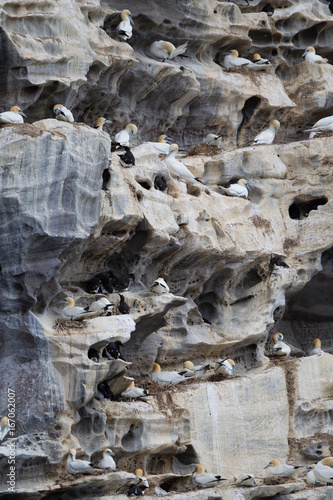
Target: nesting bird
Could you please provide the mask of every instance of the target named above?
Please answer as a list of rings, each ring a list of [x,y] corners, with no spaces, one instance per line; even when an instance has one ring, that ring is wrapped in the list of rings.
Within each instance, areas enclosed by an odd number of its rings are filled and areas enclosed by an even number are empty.
[[[314,347],[310,353],[310,355],[319,355],[323,354],[324,351],[321,348],[321,340],[318,338],[313,339]]]
[[[157,278],[154,282],[154,283],[150,289],[150,291],[156,293],[156,294],[160,294],[169,293],[170,291],[169,286],[168,286],[163,278]]]
[[[128,9],[125,9],[121,11],[121,21],[117,27],[116,30],[120,39],[126,41],[132,37],[132,25],[135,25],[134,24],[131,13]]]
[[[172,43],[166,41],[160,40],[154,42],[150,45],[149,50],[157,59],[162,59],[162,63],[167,59],[172,59],[179,55],[184,54],[187,48],[188,41],[176,48]]]
[[[5,416],[1,418],[0,425],[0,442],[2,442],[6,436],[10,429],[9,420],[7,416]]]
[[[88,306],[90,307],[85,308],[86,311],[93,312],[100,312],[100,313],[108,311],[109,307],[113,306],[115,304],[111,304],[107,298],[103,297],[93,302]]]
[[[143,477],[143,473],[142,469],[139,468],[135,470],[134,473],[141,481],[139,484],[143,483],[142,484],[147,488],[149,488],[149,484],[148,481],[144,475]]]
[[[224,67],[228,70],[235,67],[249,67],[253,65],[255,63],[253,63],[249,60],[245,58],[239,57],[239,54],[237,50],[233,49],[223,54],[225,56],[223,62]]]
[[[89,317],[90,314],[86,311],[83,307],[75,306],[75,302],[73,298],[71,297],[67,297],[57,303],[62,304],[66,304],[61,313],[61,319],[66,320],[81,320]]]
[[[311,63],[317,63],[321,64],[329,62],[328,61],[328,59],[324,58],[321,56],[316,54],[314,47],[310,46],[309,46],[302,55],[303,58],[305,55],[305,60]]]
[[[260,54],[257,53],[253,55],[253,60],[254,66],[251,66],[251,69],[256,70],[260,70],[269,68],[271,65],[270,61],[261,57]]]
[[[110,360],[115,359],[120,359],[124,360],[124,359],[120,351],[120,347],[124,347],[121,341],[117,340],[115,342],[111,342],[106,345],[102,352],[102,357],[107,358]]]
[[[315,476],[317,480],[326,484],[333,484],[333,457],[327,457],[317,463],[313,470]]]
[[[272,120],[270,123],[268,128],[264,130],[255,137],[253,141],[254,144],[265,144],[269,145],[272,144],[278,131],[280,127],[280,122],[277,120]]]
[[[124,391],[121,393],[121,397],[123,397],[127,399],[136,399],[141,400],[146,402],[151,399],[152,399],[152,395],[149,395],[148,391],[144,389],[135,386],[135,385],[134,381],[132,381],[128,388]]]
[[[210,365],[209,363],[204,365],[194,366],[194,364],[190,361],[185,361],[183,364],[183,369],[179,372],[178,373],[186,377],[193,377],[196,379],[201,378],[205,375],[206,371],[210,369]]]
[[[27,117],[26,116],[21,109],[17,106],[10,107],[10,111],[8,111],[0,113],[0,123],[11,124],[20,123],[24,123],[23,117]]]
[[[147,488],[144,484],[140,484],[136,483],[137,484],[131,484],[129,489],[127,493],[127,496],[143,496],[145,492],[145,488],[146,490]]]
[[[210,146],[216,147],[220,147],[221,143],[222,135],[217,135],[212,133],[208,133],[204,139],[204,143],[205,143]]]
[[[96,349],[92,347],[88,349],[88,358],[97,363],[99,362],[99,351]]]
[[[254,478],[253,474],[249,473],[250,474],[243,474],[236,479],[236,484],[237,484],[241,486],[248,486],[252,487],[256,485],[256,482]]]
[[[235,375],[235,362],[231,359],[223,359],[225,360],[220,360],[216,362],[214,370],[216,374],[221,374],[231,376]]]
[[[122,165],[126,167],[130,167],[135,166],[135,158],[133,154],[128,146],[123,146],[125,150],[125,153],[121,155],[118,154],[120,161],[122,164]]]
[[[55,115],[57,120],[69,122],[74,122],[74,118],[72,113],[69,109],[64,106],[60,104],[57,104],[53,106],[53,111]]]
[[[168,154],[170,149],[170,143],[172,140],[164,134],[163,134],[158,137],[157,142],[148,142],[146,143],[152,146],[157,150],[159,154]]]
[[[291,348],[284,342],[283,341],[283,334],[281,333],[277,333],[273,335],[274,346],[273,344],[273,354],[279,356],[289,356],[291,352]]]
[[[109,385],[106,380],[104,380],[97,385],[97,390],[96,395],[97,399],[102,399],[100,400],[107,399],[108,399],[112,401],[116,398],[115,397],[109,386]]]
[[[92,474],[96,472],[100,471],[102,470],[98,468],[94,468],[93,463],[85,460],[80,460],[76,459],[76,450],[74,449],[70,449],[68,453],[68,455],[66,469],[68,473],[76,475],[77,474]]]
[[[155,363],[153,366],[152,380],[156,382],[160,385],[174,384],[175,385],[182,382],[186,381],[187,379],[186,377],[181,375],[180,376],[178,372],[161,372],[161,368],[159,364]]]
[[[221,481],[227,480],[223,478],[219,475],[214,475],[213,473],[209,473],[205,472],[205,467],[201,464],[197,464],[195,470],[192,475],[192,479],[195,486],[207,488],[205,487],[212,487],[219,483]]]
[[[268,16],[272,16],[274,14],[274,10],[273,6],[269,3],[267,4],[266,4],[262,10],[262,12],[265,12]]]
[[[248,196],[249,185],[248,185],[246,180],[244,179],[239,179],[236,184],[232,184],[227,188],[220,185],[218,186],[229,196],[234,196],[238,197],[247,198]]]
[[[309,466],[303,473],[303,474],[307,473],[306,474],[307,479],[306,480],[308,484],[327,484],[326,481],[324,482],[318,480],[314,474],[314,469],[316,466],[316,464],[313,464]]]
[[[103,129],[103,125],[107,123],[111,124],[114,123],[110,120],[108,120],[103,117],[100,117],[96,120],[94,128],[99,129],[97,130],[101,130]]]
[[[160,175],[155,178],[154,185],[155,189],[159,190],[163,192],[166,191],[167,187],[167,182],[166,178],[162,175]]]
[[[109,448],[105,448],[102,453],[98,452],[94,453],[91,457],[91,463],[98,468],[107,470],[116,471],[116,464],[113,458],[114,454],[112,450]]]
[[[333,131],[333,115],[326,117],[319,120],[309,129],[306,129],[305,132],[310,132],[309,139],[311,139],[319,132]]]
[[[177,177],[177,179],[182,179],[190,181],[194,181],[195,180],[201,182],[198,178],[193,175],[188,169],[188,168],[175,158],[179,148],[177,144],[171,144],[170,147],[169,152],[167,156],[164,160],[169,169],[171,173]]]
[[[271,470],[267,471],[267,476],[280,478],[281,477],[289,477],[295,473],[300,467],[301,466],[295,466],[284,464],[280,464],[279,460],[273,459],[264,468],[265,469],[269,468]]]
[[[122,130],[115,135],[115,139],[114,142],[119,146],[125,146],[129,147],[130,139],[131,141],[132,136],[136,134],[138,129],[136,125],[131,123],[130,123],[126,125],[125,129]]]

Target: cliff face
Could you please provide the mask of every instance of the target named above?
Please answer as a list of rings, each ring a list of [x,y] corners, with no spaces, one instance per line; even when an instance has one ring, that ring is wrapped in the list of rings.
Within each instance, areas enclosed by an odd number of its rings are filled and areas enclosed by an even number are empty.
[[[307,489],[303,481],[259,485],[248,490],[234,487],[232,478],[248,471],[262,479],[264,466],[273,458],[305,466],[333,453],[331,429],[332,397],[332,193],[332,138],[329,134],[310,140],[303,129],[331,113],[333,65],[314,65],[300,58],[308,44],[333,63],[331,48],[332,17],[326,4],[318,1],[271,2],[276,9],[272,18],[261,12],[264,2],[178,2],[175,8],[162,2],[124,2],[25,1],[0,1],[1,30],[0,85],[3,111],[17,103],[32,122],[0,128],[1,189],[0,312],[2,347],[1,377],[3,389],[0,418],[8,413],[7,389],[15,390],[15,434],[0,445],[1,477],[5,496],[10,444],[16,444],[16,488],[21,498],[79,498],[112,495],[132,481],[134,468],[142,467],[153,488],[156,484],[185,498],[265,498],[320,499],[332,494],[330,486]],[[135,281],[124,295],[131,308],[131,315],[117,315],[118,293],[106,294],[113,306],[112,315],[64,324],[57,323],[59,300],[70,294],[79,306],[89,305],[96,297],[87,293],[86,282],[103,271],[135,274]],[[172,177],[167,166],[152,147],[141,143],[165,132],[187,151],[211,132],[222,134],[223,151],[204,147],[181,159],[202,182],[185,183]],[[236,362],[236,378],[223,379],[210,371],[203,381],[191,381],[176,387],[161,388],[149,381],[153,363],[159,362],[164,370],[181,370],[184,360],[211,364],[228,357]],[[64,474],[64,459],[69,448],[77,448],[85,458],[108,446],[115,452],[118,472],[74,479]],[[99,115],[114,120],[108,132],[115,132],[131,121],[139,126],[133,150],[137,166],[127,169],[121,166],[117,152],[111,153],[110,134],[91,128]],[[273,62],[270,70],[252,73],[246,68],[228,71],[221,69],[222,53],[233,47],[250,60],[256,51]],[[154,394],[150,402],[96,400],[97,384],[106,380],[117,397],[133,379]],[[215,491],[190,493],[192,472],[196,463],[231,480]],[[160,63],[149,54],[150,43],[163,38],[177,46],[188,40],[187,58]],[[90,346],[100,351],[112,338],[122,340],[125,361],[101,359],[98,364],[87,357]],[[273,117],[282,122],[274,145],[250,147],[249,142]],[[219,185],[245,177],[251,186],[249,200],[225,196]],[[115,29],[126,6],[135,18],[133,36],[128,43],[118,42]],[[272,334],[280,330],[292,348],[291,358],[272,360]],[[72,109],[76,124],[51,120],[53,105],[60,102]],[[159,296],[148,291],[156,278],[164,277],[172,293]],[[315,337],[321,338],[325,355],[308,357]],[[164,193],[154,187],[156,176],[165,175],[168,186]]]

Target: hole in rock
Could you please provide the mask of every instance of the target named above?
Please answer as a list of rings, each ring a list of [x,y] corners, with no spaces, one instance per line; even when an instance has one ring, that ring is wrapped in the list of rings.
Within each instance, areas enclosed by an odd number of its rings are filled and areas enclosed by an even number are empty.
[[[142,181],[136,180],[140,186],[147,190],[150,190],[152,186],[150,182],[146,181]]]
[[[128,432],[123,436],[121,440],[121,444],[124,450],[128,452],[140,451],[142,444],[142,437],[144,426],[143,428],[143,423],[139,421],[136,421],[130,424]]]
[[[256,110],[259,106],[261,102],[260,98],[256,96],[252,96],[252,97],[246,100],[242,111],[243,117],[242,121],[238,129],[237,134],[239,135],[240,132],[243,127],[245,127],[250,120]]]
[[[291,219],[302,219],[307,218],[311,210],[320,210],[322,206],[326,204],[328,200],[325,196],[320,198],[317,198],[306,201],[299,201],[295,200],[289,207],[289,215]]]
[[[181,492],[189,489],[188,487],[189,485],[187,480],[179,477],[171,477],[166,480],[160,484],[161,488],[168,492]],[[191,488],[193,488],[193,486],[190,479]],[[210,497],[212,496],[206,497],[210,499],[216,497],[212,497]],[[217,497],[220,498],[222,497]]]
[[[246,273],[239,283],[235,289],[235,292],[238,293],[242,292],[245,290],[253,287],[262,281],[262,279],[255,268],[252,268]]]
[[[278,65],[275,72],[276,72],[276,74],[281,80],[285,81],[289,81],[294,79],[294,76],[292,71],[290,67],[286,63],[282,63]]]
[[[313,340],[320,337],[322,344],[322,349],[327,352],[333,353],[333,339],[332,335],[333,327],[333,310],[332,306],[333,286],[333,247],[323,253],[321,259],[322,270],[315,274],[307,284],[296,294],[287,298],[284,314],[282,318],[277,325],[277,330],[283,333],[287,332],[288,337],[292,339],[293,344],[308,353],[313,349]]]
[[[260,30],[250,30],[249,33],[250,38],[252,39],[253,45],[262,45],[266,46],[272,43],[273,39],[270,31]],[[280,42],[281,37],[277,37],[279,38],[278,42]]]
[[[102,176],[103,180],[102,189],[107,190],[105,189],[109,189],[109,187],[111,179],[111,175],[108,169],[104,169]]]
[[[189,184],[187,190],[188,194],[189,194],[195,197],[199,197],[201,193],[201,189],[198,187],[193,183],[194,184]]]
[[[217,305],[217,295],[213,292],[207,292],[209,293],[202,294],[194,301],[197,305],[200,313],[204,321],[210,324],[218,317]]]
[[[172,457],[165,454],[166,455],[151,455],[148,459],[146,465],[147,474],[160,474],[173,472],[172,467]]]
[[[318,36],[320,32],[326,25],[326,23],[319,23],[307,29],[301,30],[300,29],[301,26],[298,27],[297,34],[292,38],[292,43],[297,47],[303,48],[308,46],[312,46],[316,44]]]
[[[195,468],[195,464],[199,463],[199,458],[195,450],[192,445],[187,445],[185,451],[174,456],[173,461],[173,470],[175,474],[192,474]]]
[[[139,202],[142,201],[143,197],[143,194],[140,192],[138,192],[136,193],[137,199]]]

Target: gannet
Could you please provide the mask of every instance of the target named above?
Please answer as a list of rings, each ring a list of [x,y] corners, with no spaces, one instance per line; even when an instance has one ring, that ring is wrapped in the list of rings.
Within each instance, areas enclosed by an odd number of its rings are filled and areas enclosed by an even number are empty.
[[[130,399],[137,399],[145,401],[151,400],[153,395],[149,395],[148,391],[139,387],[136,387],[134,381],[132,381],[128,388],[124,391],[121,393],[121,397],[127,398]]]
[[[267,68],[271,67],[271,64],[269,60],[267,59],[261,58],[260,54],[257,53],[253,55],[253,61],[254,65],[250,67],[250,69],[255,70],[267,69]]]
[[[312,63],[319,63],[319,64],[328,62],[328,59],[324,58],[321,56],[316,54],[314,47],[310,46],[309,46],[302,55],[303,58],[305,55],[305,60]]]
[[[169,293],[170,291],[169,286],[168,286],[163,278],[157,278],[154,282],[154,283],[150,289],[150,291],[158,294]]]
[[[249,473],[250,474],[243,474],[236,479],[236,484],[243,486],[255,486],[256,484],[253,474]]]
[[[97,130],[101,130],[103,129],[103,125],[107,123],[112,124],[113,122],[102,117],[99,117],[96,121],[94,128],[99,129]]]
[[[129,143],[133,135],[137,134],[137,126],[134,124],[130,123],[126,125],[125,129],[122,130],[115,135],[115,139],[114,142],[119,145],[129,147]]]
[[[277,120],[272,120],[270,123],[268,128],[264,130],[255,137],[253,141],[254,144],[272,144],[278,131],[280,127],[280,122]]]
[[[74,118],[72,112],[64,106],[60,104],[57,104],[53,106],[53,110],[55,114],[57,120],[69,122],[74,122]]]
[[[12,124],[13,123],[24,123],[23,117],[27,117],[26,116],[21,109],[17,106],[10,107],[10,111],[8,111],[0,113],[0,123]]]
[[[236,184],[232,184],[227,188],[224,187],[220,185],[219,186],[222,190],[230,196],[233,196],[246,198],[248,197],[248,193],[249,187],[246,180],[244,179],[239,179]]]
[[[167,182],[166,178],[162,175],[160,175],[155,178],[154,185],[155,189],[157,189],[163,192],[167,189]]]
[[[164,161],[168,167],[171,173],[177,177],[177,179],[181,178],[186,180],[193,181],[195,180],[201,182],[201,181],[190,172],[187,167],[177,160],[176,161],[175,157],[179,149],[177,144],[170,145],[170,149],[168,154]]]
[[[176,48],[172,43],[166,41],[160,40],[154,42],[150,45],[149,50],[155,57],[162,60],[163,63],[165,59],[171,59],[179,55],[184,54],[187,48],[188,41]]]
[[[326,481],[324,482],[319,481],[314,474],[314,470],[313,470],[316,466],[316,464],[311,464],[303,473],[303,474],[307,473],[307,483],[310,484],[321,484],[325,485],[327,484]]]
[[[88,308],[89,309],[84,309],[90,312],[96,312],[100,311],[101,313],[104,312],[102,311],[107,312],[108,308],[112,306],[114,304],[111,304],[107,298],[103,297],[96,301],[92,302]]]
[[[179,372],[178,373],[186,377],[190,377],[194,376],[195,379],[201,378],[205,375],[206,371],[210,369],[210,365],[209,363],[204,365],[194,366],[194,364],[190,361],[185,361],[183,364],[183,369]]]
[[[107,358],[110,360],[115,359],[120,359],[124,360],[120,351],[120,347],[124,347],[121,341],[117,340],[115,342],[111,342],[106,345],[102,352],[102,357]]]
[[[313,341],[314,345],[314,349],[312,349],[311,353],[310,351],[310,355],[319,355],[323,354],[324,351],[321,348],[321,340],[319,338],[315,338]]]
[[[106,448],[101,452],[95,452],[91,457],[91,462],[95,466],[102,469],[108,469],[112,471],[116,471],[116,464],[113,458],[114,454],[112,450],[110,448]]]
[[[223,135],[217,135],[212,133],[208,133],[210,134],[207,134],[204,140],[204,143],[214,147],[220,147],[222,136]]]
[[[327,457],[317,463],[313,470],[315,476],[318,481],[332,484],[333,482],[333,457]]]
[[[88,358],[97,363],[99,362],[99,351],[96,349],[92,347],[90,347],[88,351]]]
[[[144,475],[143,477],[143,473],[142,469],[139,468],[135,470],[134,473],[137,477],[141,479],[141,482],[138,484],[142,484],[141,483],[147,487],[145,488],[149,488],[149,484],[148,481]]]
[[[1,418],[0,425],[0,442],[2,442],[9,431],[10,429],[9,420],[7,416],[5,416]]]
[[[195,486],[202,487],[212,487],[214,486],[221,481],[227,480],[223,478],[219,475],[214,475],[213,473],[209,473],[205,472],[205,467],[201,464],[197,464],[195,470],[192,475],[192,479]]]
[[[267,475],[271,477],[289,477],[296,472],[299,467],[300,469],[300,466],[295,466],[284,464],[280,464],[279,460],[273,459],[274,460],[270,461],[268,465],[264,467],[264,469],[271,468],[269,469],[271,470],[267,471]]]
[[[121,155],[118,154],[119,159],[123,166],[128,167],[136,166],[135,165],[135,158],[133,154],[128,146],[123,146],[125,150],[125,153]]]
[[[71,297],[67,297],[57,303],[62,303],[67,304],[64,308],[61,313],[61,319],[68,320],[81,320],[85,318],[89,317],[89,313],[82,307],[76,306],[75,305],[74,299]]]
[[[284,342],[282,341],[283,339],[283,334],[281,333],[277,333],[273,335],[274,346],[273,344],[273,354],[279,356],[289,356],[291,352],[291,348]]]
[[[172,141],[173,140],[169,138],[164,134],[163,134],[158,137],[157,142],[147,142],[147,144],[152,146],[157,150],[159,154],[168,154],[170,149],[170,141]]]
[[[155,363],[153,366],[152,380],[156,382],[161,385],[174,384],[174,385],[182,382],[187,380],[189,379],[181,375],[180,376],[178,372],[161,372],[161,368],[159,364]]]
[[[121,21],[117,27],[116,30],[120,39],[125,41],[131,38],[132,36],[132,26],[130,25],[134,25],[134,24],[131,13],[128,9],[125,9],[121,11]]]
[[[272,16],[274,12],[274,9],[270,3],[268,3],[262,10],[262,12],[266,12],[268,16]]]
[[[240,57],[238,57],[239,55],[238,51],[234,49],[231,50],[223,54],[221,54],[225,56],[223,62],[224,67],[228,70],[234,67],[249,67],[253,65],[254,63],[253,64],[250,60]]]
[[[125,299],[123,295],[119,294],[120,300],[118,307],[118,311],[122,314],[129,314],[130,312],[130,307],[125,301]]]
[[[66,469],[68,473],[73,474],[91,474],[95,472],[101,471],[102,470],[98,468],[94,468],[93,464],[91,462],[84,460],[79,460],[75,458],[76,456],[76,450],[74,449],[70,449],[68,453],[67,464]]]
[[[319,132],[332,131],[333,129],[333,117],[332,115],[321,119],[314,124],[310,129],[306,129],[305,132],[310,132],[309,139],[311,139]]]
[[[216,374],[221,374],[230,376],[235,375],[235,362],[231,359],[223,359],[225,360],[220,360],[216,362],[214,370]]]

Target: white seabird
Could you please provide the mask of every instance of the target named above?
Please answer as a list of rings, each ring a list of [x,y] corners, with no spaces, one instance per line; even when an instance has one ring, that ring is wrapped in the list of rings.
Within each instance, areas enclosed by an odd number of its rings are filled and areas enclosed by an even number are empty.
[[[112,450],[109,448],[105,448],[101,454],[101,452],[97,452],[92,455],[91,459],[91,463],[96,467],[102,469],[108,469],[112,471],[116,471],[116,464],[113,458],[114,454]]]
[[[66,304],[61,313],[61,319],[66,320],[80,320],[90,316],[88,312],[82,307],[76,306],[75,305],[74,299],[71,297],[67,297],[57,303],[62,304]]]
[[[115,143],[125,147],[125,146],[129,147],[129,144],[132,137],[134,135],[137,133],[137,126],[134,124],[130,123],[126,125],[125,129],[122,130],[115,135],[114,143],[115,141]]]
[[[76,450],[74,449],[70,449],[68,453],[67,463],[66,468],[67,472],[71,474],[91,474],[95,472],[101,471],[101,469],[95,468],[91,462],[84,460],[79,460],[75,458],[76,456]]]
[[[117,27],[116,30],[120,39],[126,41],[132,37],[132,25],[135,25],[134,24],[131,13],[128,9],[125,9],[121,11],[121,21]]]
[[[243,474],[236,479],[236,484],[240,485],[241,486],[255,486],[256,484],[253,474],[249,473],[250,474]]]
[[[326,481],[324,482],[318,480],[314,474],[314,469],[316,466],[316,464],[313,464],[309,466],[303,473],[304,475],[306,472],[307,482],[309,484],[320,484],[325,485],[327,484]]]
[[[328,483],[332,484],[333,482],[333,457],[327,457],[317,463],[313,470],[315,476],[318,481],[323,482],[326,484]]]
[[[106,123],[112,124],[113,122],[110,120],[104,118],[104,117],[100,117],[96,120],[94,128],[99,129],[97,130],[101,130],[103,129],[103,125]]]
[[[234,49],[231,50],[222,54],[225,56],[223,62],[224,67],[228,70],[234,67],[249,67],[255,65],[250,60],[240,57],[238,51]]]
[[[166,41],[160,40],[154,42],[150,45],[149,50],[155,57],[162,60],[162,63],[166,59],[171,59],[179,55],[184,54],[187,48],[188,41],[176,48],[172,43]]]
[[[272,144],[278,131],[280,127],[280,122],[277,120],[272,120],[270,123],[268,128],[264,130],[255,137],[253,141],[254,144],[268,144],[266,145]]]
[[[244,179],[239,179],[236,184],[232,184],[227,188],[224,187],[220,185],[219,186],[227,195],[232,196],[247,198],[248,196],[248,191],[249,187],[246,180]]]
[[[137,399],[145,401],[151,400],[153,396],[149,395],[148,391],[139,387],[136,387],[134,381],[132,381],[128,388],[124,391],[121,393],[121,397],[127,398],[130,399]]]
[[[194,366],[194,364],[190,361],[185,361],[183,364],[183,369],[179,372],[178,373],[186,377],[193,377],[196,379],[201,378],[205,375],[206,371],[210,369],[210,365],[209,363],[204,365]]]
[[[273,347],[273,354],[279,356],[289,356],[291,352],[291,348],[284,342],[283,341],[283,334],[281,333],[277,333],[273,335],[274,344]]]
[[[270,468],[268,472],[267,470],[267,475],[271,477],[289,477],[295,473],[300,467],[301,466],[295,466],[284,464],[280,464],[279,460],[273,459],[264,468],[265,469]]]
[[[154,283],[150,289],[152,292],[159,294],[169,293],[170,292],[170,288],[169,287],[163,278],[157,278],[154,282]]]
[[[1,418],[0,425],[0,442],[2,442],[6,436],[10,429],[9,420],[7,416],[5,416]]]
[[[216,147],[220,147],[222,137],[223,136],[211,133],[207,134],[204,140],[204,143],[208,144],[210,146]]]
[[[69,122],[74,122],[74,118],[72,113],[69,109],[64,106],[60,104],[57,104],[53,106],[53,110],[55,114],[57,120]]]
[[[324,351],[321,348],[321,340],[319,338],[315,338],[313,341],[314,345],[314,349],[312,349],[311,353],[310,351],[310,355],[319,355],[323,354]]]
[[[170,149],[168,154],[164,161],[168,167],[171,173],[177,177],[177,179],[181,178],[182,179],[190,181],[194,181],[195,180],[201,182],[198,178],[193,175],[188,169],[188,168],[179,161],[175,159],[175,157],[179,149],[177,144],[170,145]]]
[[[321,64],[329,62],[328,61],[328,59],[324,58],[321,56],[316,54],[314,47],[310,46],[309,46],[302,55],[303,58],[305,55],[305,60],[311,63],[317,63]]]
[[[170,143],[171,139],[169,138],[164,134],[163,134],[158,137],[157,142],[148,142],[146,143],[154,147],[159,153],[160,154],[168,154],[170,150]]]
[[[253,63],[255,63],[251,66],[250,67],[251,70],[263,70],[267,69],[271,67],[271,64],[269,60],[261,57],[260,54],[257,53],[253,55]]]
[[[106,297],[103,297],[99,299],[98,300],[91,303],[88,309],[89,312],[107,312],[108,308],[114,305],[113,303],[112,305]]]
[[[235,375],[235,362],[231,359],[223,359],[225,360],[220,360],[216,362],[214,370],[216,374],[221,374],[231,376]]]
[[[221,481],[225,481],[227,479],[222,478],[220,475],[216,475],[212,473],[209,473],[205,472],[205,467],[201,464],[197,464],[195,470],[192,475],[192,479],[195,486],[202,487],[212,487],[214,486]]]
[[[156,362],[153,366],[153,372],[151,378],[160,385],[174,384],[175,385],[185,381],[189,379],[184,376],[178,374],[180,373],[176,372],[161,372],[161,368],[159,364]]]
[[[24,123],[23,117],[27,117],[26,116],[21,109],[17,106],[10,107],[10,111],[8,111],[0,113],[0,123],[12,124],[17,123]]]
[[[149,488],[149,484],[147,479],[146,478],[143,474],[143,473],[142,469],[139,468],[134,471],[135,476],[136,475],[141,480],[139,484],[141,484],[141,483],[147,488]]]
[[[332,131],[333,129],[333,117],[332,115],[321,119],[314,124],[310,129],[306,129],[305,132],[310,132],[309,139],[311,139],[319,132]]]

